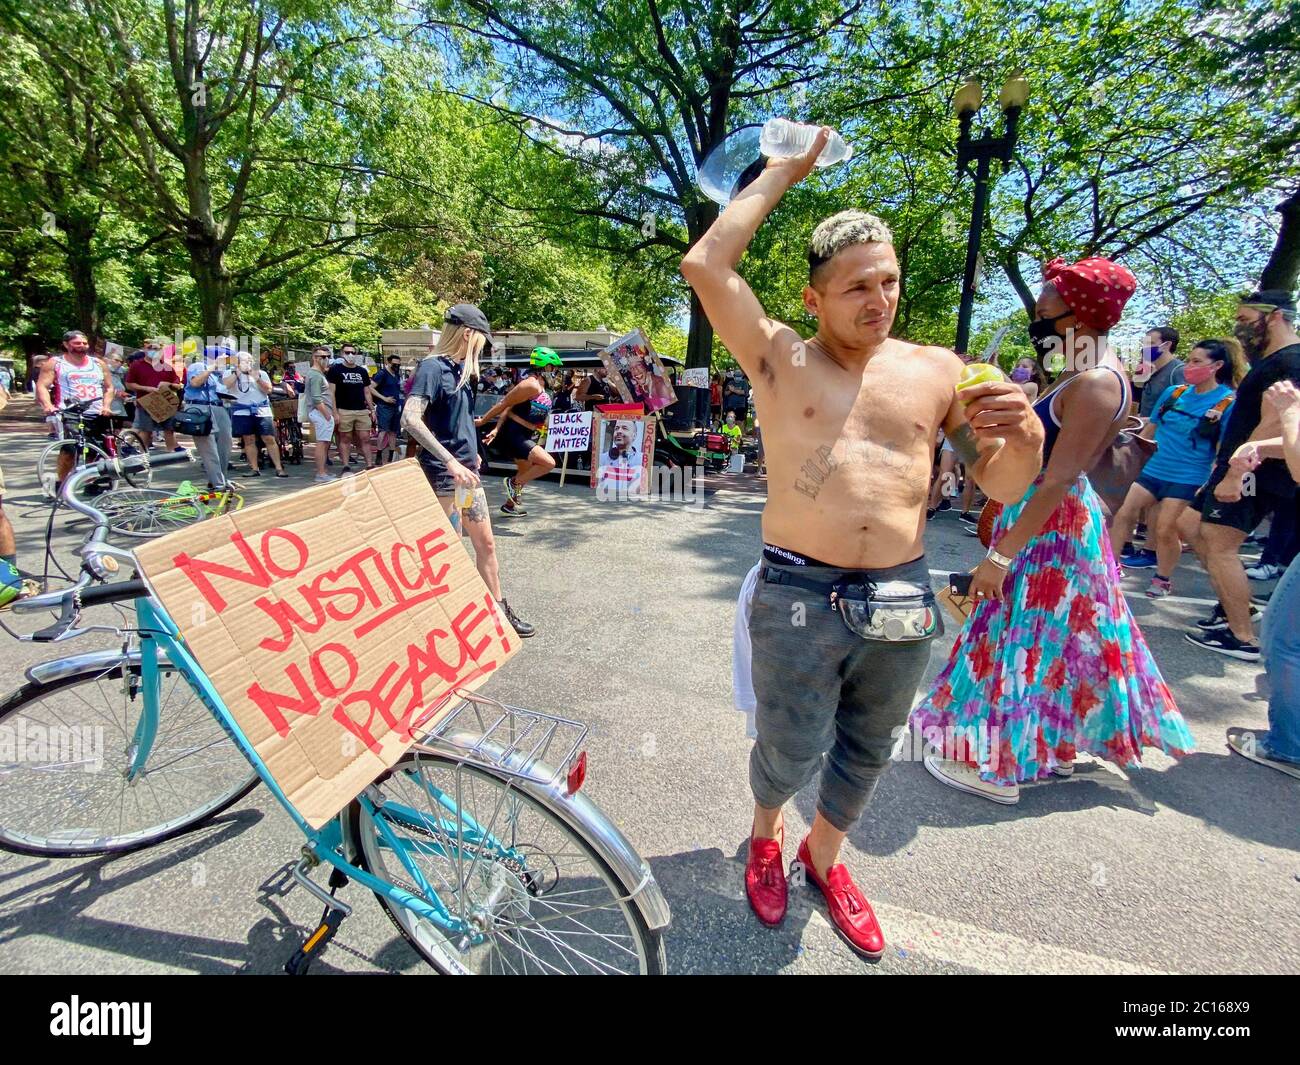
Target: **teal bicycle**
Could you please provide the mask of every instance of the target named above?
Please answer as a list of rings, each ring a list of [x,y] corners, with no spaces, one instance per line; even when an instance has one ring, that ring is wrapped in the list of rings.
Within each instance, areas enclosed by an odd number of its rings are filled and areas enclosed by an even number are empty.
[[[649,867],[615,826],[580,791],[586,772],[585,725],[565,718],[506,705],[475,693],[452,693],[457,705],[429,707],[424,719],[437,721],[401,759],[320,830],[313,830],[281,792],[167,615],[140,580],[106,581],[135,562],[131,552],[107,543],[108,518],[76,495],[81,481],[120,475],[150,462],[146,457],[97,463],[67,478],[63,500],[95,523],[81,551],[82,570],[75,588],[16,600],[13,611],[58,610],[53,623],[24,639],[57,643],[91,632],[111,632],[122,640],[120,647],[48,661],[27,670],[27,682],[0,704],[0,848],[34,856],[71,857],[132,851],[162,842],[206,823],[263,782],[306,836],[292,877],[325,905],[320,924],[285,968],[304,973],[352,909],[336,893],[352,880],[373,892],[403,937],[439,972],[450,974],[657,974],[667,969],[662,936],[670,911]],[[128,604],[134,611],[118,623],[83,625],[83,609],[99,604]],[[194,460],[190,452],[154,458],[153,467]],[[329,891],[311,877],[321,866],[329,866]]]

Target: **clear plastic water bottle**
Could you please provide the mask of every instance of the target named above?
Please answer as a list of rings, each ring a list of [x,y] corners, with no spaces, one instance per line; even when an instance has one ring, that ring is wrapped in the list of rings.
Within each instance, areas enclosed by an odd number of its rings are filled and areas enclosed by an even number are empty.
[[[795,122],[779,117],[768,120],[761,129],[760,150],[762,155],[768,158],[783,158],[804,154],[812,144],[819,130],[819,126]],[[815,163],[818,168],[826,167],[852,157],[852,147],[834,130]]]

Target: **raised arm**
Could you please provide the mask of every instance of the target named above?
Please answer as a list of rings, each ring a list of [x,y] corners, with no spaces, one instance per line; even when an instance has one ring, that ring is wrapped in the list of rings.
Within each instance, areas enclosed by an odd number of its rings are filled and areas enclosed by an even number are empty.
[[[765,361],[781,337],[787,345],[800,339],[789,326],[769,318],[752,290],[735,269],[761,224],[781,200],[786,191],[809,174],[828,139],[831,130],[823,126],[809,151],[802,156],[770,160],[762,174],[736,197],[681,261],[681,272],[697,296],[713,328],[751,380],[761,379],[771,372]]]

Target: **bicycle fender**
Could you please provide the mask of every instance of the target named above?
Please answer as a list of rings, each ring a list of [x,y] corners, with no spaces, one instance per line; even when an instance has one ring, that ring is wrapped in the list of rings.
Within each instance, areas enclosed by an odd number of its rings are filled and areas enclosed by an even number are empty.
[[[647,861],[641,857],[616,825],[584,794],[566,794],[564,779],[548,786],[526,776],[511,781],[515,787],[546,805],[576,830],[580,831],[600,857],[627,883],[637,885],[631,898],[652,932],[668,928],[671,918],[669,906]],[[494,760],[502,759],[506,746],[482,740],[482,734],[452,729],[449,739],[469,745],[480,744],[480,750]],[[529,771],[548,777],[553,775],[551,767],[534,760],[529,762]],[[428,745],[453,757],[461,756],[454,747],[440,745],[436,739]],[[523,757],[517,752],[505,758],[505,764],[513,769],[518,769]]]
[[[122,660],[138,665],[142,662],[140,653],[137,649],[124,655],[120,649],[106,649],[47,661],[33,665],[24,672],[30,682],[37,684],[53,683],[86,672],[107,672]],[[168,666],[172,664],[160,650],[158,658],[159,666]]]

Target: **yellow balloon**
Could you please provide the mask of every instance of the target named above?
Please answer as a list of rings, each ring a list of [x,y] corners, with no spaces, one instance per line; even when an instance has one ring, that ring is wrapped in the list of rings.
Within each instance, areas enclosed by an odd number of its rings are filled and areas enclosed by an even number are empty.
[[[194,354],[197,350],[198,347],[196,339],[191,338],[184,340],[182,347],[183,354],[190,355]]]

